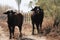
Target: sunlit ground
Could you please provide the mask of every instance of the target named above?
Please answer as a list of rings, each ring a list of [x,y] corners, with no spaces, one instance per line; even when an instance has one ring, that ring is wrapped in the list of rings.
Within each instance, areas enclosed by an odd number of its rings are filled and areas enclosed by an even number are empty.
[[[35,34],[37,35],[32,35],[32,25],[31,24],[26,22],[27,23],[23,23],[22,30],[22,34],[23,34],[22,38],[19,38],[19,31],[17,26],[16,25],[15,32],[14,38],[15,36],[15,38],[11,40],[20,40],[18,39],[23,40],[60,40],[60,36],[59,33],[53,32],[51,32],[47,35],[46,36],[37,34],[37,31],[35,31]],[[0,20],[0,40],[9,40],[9,32],[6,21],[4,20]],[[43,28],[49,26],[47,25],[52,24],[50,23],[54,21],[49,20],[51,21],[46,21],[46,19],[44,19],[43,26]],[[55,28],[55,30],[56,30],[56,29]]]

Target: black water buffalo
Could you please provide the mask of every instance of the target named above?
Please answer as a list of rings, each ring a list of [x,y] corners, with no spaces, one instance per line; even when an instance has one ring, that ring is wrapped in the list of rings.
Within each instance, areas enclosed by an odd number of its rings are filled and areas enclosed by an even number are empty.
[[[14,38],[14,32],[15,26],[18,26],[20,33],[20,37],[22,35],[21,31],[22,29],[23,19],[23,15],[20,13],[16,14],[14,13],[17,13],[12,10],[8,10],[7,12],[4,12],[5,15],[6,13],[8,18],[7,21],[10,34],[10,39],[11,39],[13,35]]]
[[[43,9],[42,9],[38,6],[37,6],[30,11],[33,11],[33,14],[31,16],[32,24],[33,28],[32,33],[34,36],[34,29],[35,29],[34,25],[36,25],[37,31],[38,33],[42,33],[42,24],[44,16],[44,14]]]

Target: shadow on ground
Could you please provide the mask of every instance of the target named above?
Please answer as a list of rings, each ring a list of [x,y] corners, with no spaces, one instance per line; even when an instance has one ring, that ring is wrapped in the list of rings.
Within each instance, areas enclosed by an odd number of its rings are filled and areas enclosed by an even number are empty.
[[[21,38],[17,38],[17,40],[34,40],[36,39],[29,38],[25,37],[27,38],[23,37]]]
[[[27,38],[23,38],[20,40],[33,40],[35,39]]]

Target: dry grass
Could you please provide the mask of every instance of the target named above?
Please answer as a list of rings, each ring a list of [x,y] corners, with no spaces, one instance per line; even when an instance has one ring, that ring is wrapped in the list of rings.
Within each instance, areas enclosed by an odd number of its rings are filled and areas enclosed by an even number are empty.
[[[54,32],[50,32],[48,35],[44,36],[43,35],[41,37],[38,34],[33,36],[33,35],[30,34],[32,33],[32,25],[28,23],[23,23],[23,27],[22,27],[22,34],[23,34],[23,38],[19,40],[29,40],[30,38],[32,40],[34,39],[34,40],[60,40],[60,32],[59,33],[56,32],[57,31],[57,29],[53,28],[54,29]],[[0,38],[1,40],[4,40],[6,38],[6,40],[9,40],[9,30],[8,30],[8,27],[7,24],[5,20],[0,20],[0,37],[2,37]],[[44,18],[44,21],[43,21],[43,31],[46,27],[51,27],[52,28],[53,20],[51,19],[48,20],[48,19],[46,19]],[[15,38],[17,38],[19,34],[19,31],[17,25],[15,29]],[[16,39],[13,39],[16,40]],[[4,34],[2,35],[2,34]],[[3,36],[3,35],[5,35]],[[2,39],[1,38],[2,38]]]

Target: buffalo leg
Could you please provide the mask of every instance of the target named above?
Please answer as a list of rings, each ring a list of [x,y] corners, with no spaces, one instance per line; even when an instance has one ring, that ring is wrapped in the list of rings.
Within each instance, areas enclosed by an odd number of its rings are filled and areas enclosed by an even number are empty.
[[[9,29],[10,37],[9,36],[10,40],[12,37],[12,33],[11,26],[8,25]]]
[[[43,33],[42,30],[42,21],[40,24],[40,32],[38,33]]]
[[[12,26],[12,31],[13,37],[14,39],[14,32],[15,26]]]
[[[32,31],[32,35],[34,35],[34,31],[35,27],[34,29],[34,23],[32,23],[32,28],[33,26]]]
[[[36,24],[36,26],[38,34],[39,34],[39,24]]]
[[[22,29],[22,26],[19,26],[20,36],[21,38],[22,35],[22,31],[21,33]]]

